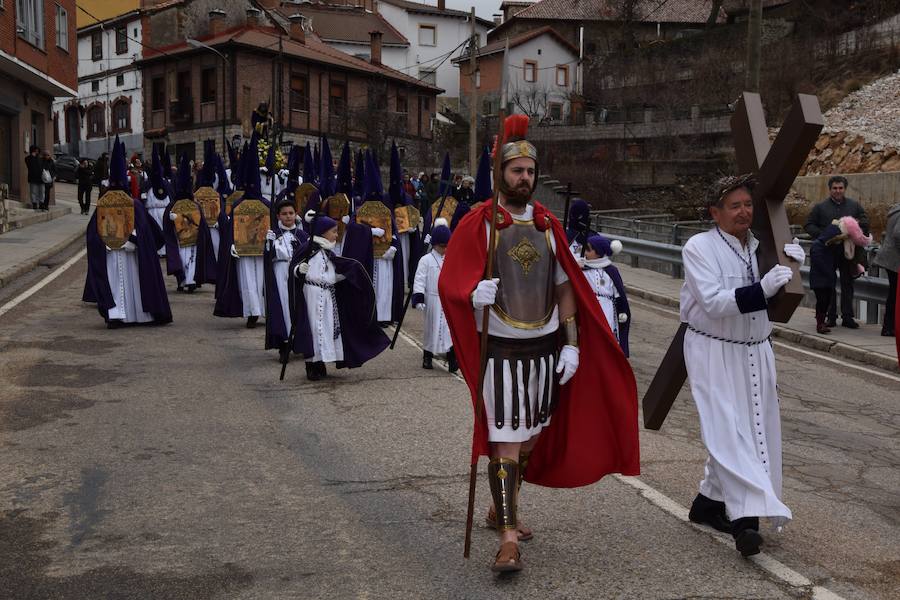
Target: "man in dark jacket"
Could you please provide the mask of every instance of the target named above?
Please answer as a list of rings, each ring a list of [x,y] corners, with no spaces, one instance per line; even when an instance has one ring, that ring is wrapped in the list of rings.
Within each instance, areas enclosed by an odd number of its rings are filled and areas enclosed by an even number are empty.
[[[38,210],[43,201],[44,189],[44,184],[42,178],[42,162],[40,156],[40,149],[36,146],[31,146],[28,154],[25,159],[25,163],[27,171],[27,178],[29,189],[29,199],[32,210]]]
[[[895,321],[897,290],[898,270],[900,270],[900,203],[893,206],[888,212],[885,234],[873,263],[886,271],[889,283],[889,289],[886,301],[886,307],[881,336],[895,336]]]
[[[88,215],[91,203],[91,192],[93,184],[93,170],[88,160],[83,157],[80,161],[76,174],[78,186],[78,200],[82,215]]]
[[[40,206],[41,211],[49,211],[50,194],[56,177],[56,167],[54,159],[49,152],[44,151],[41,158],[43,190],[42,200]],[[48,179],[43,179],[45,170],[49,175]]]
[[[829,198],[815,205],[808,216],[804,229],[813,240],[818,239],[825,228],[835,220],[847,216],[855,218],[865,234],[869,235],[869,223],[867,215],[859,202],[845,196],[848,182],[844,176],[834,176],[828,180]],[[839,245],[834,248],[836,255],[836,262],[840,276],[842,326],[854,329],[859,328],[858,323],[854,320],[853,299],[853,279],[857,275],[855,265],[845,258]],[[833,290],[831,303],[828,312],[827,327],[836,327],[837,313],[836,294]]]
[[[98,187],[98,197],[103,195],[105,191],[105,185],[103,182],[107,180],[109,175],[109,153],[103,152],[96,162],[94,168],[94,176],[93,181]]]

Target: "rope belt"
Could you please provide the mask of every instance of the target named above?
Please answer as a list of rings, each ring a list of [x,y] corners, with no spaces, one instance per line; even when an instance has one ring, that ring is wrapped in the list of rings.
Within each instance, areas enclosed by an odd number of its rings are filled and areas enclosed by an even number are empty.
[[[334,284],[306,280],[303,284],[316,287],[329,291],[333,308],[333,339],[336,340],[341,336],[341,327],[338,312],[338,307],[335,288]]]
[[[598,297],[606,298],[611,300],[615,300],[615,296],[611,294],[596,293],[595,295]]]
[[[697,329],[688,323],[687,328],[694,333],[719,341],[739,345],[748,346],[755,346],[770,341],[770,337],[761,340],[753,341],[737,341],[710,334]]]

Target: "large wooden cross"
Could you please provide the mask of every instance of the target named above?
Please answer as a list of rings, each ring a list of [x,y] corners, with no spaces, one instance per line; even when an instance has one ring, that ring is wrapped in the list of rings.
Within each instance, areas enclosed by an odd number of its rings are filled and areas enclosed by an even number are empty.
[[[787,322],[805,295],[797,263],[789,259],[783,252],[784,245],[793,239],[783,200],[818,137],[824,123],[817,97],[799,93],[775,141],[771,145],[759,93],[744,92],[736,107],[730,123],[733,134],[738,172],[757,174],[757,184],[753,192],[754,213],[752,231],[760,243],[757,257],[761,275],[777,264],[789,266],[795,275],[768,304],[769,319],[775,322]],[[643,399],[644,428],[656,430],[660,428],[687,377],[683,351],[683,341],[687,325],[682,323]]]

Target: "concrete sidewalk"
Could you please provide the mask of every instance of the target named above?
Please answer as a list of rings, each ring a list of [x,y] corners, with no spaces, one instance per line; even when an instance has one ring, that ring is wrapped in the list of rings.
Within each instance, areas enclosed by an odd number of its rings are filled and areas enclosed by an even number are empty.
[[[816,334],[814,309],[799,307],[788,323],[775,325],[773,335],[787,341],[893,372],[899,372],[895,338],[880,336],[881,325],[869,324],[859,321],[861,328],[854,330],[842,327],[840,323],[827,335]],[[631,267],[622,263],[615,262],[622,276],[629,297],[642,298],[678,309],[679,303],[678,299],[683,280],[649,270]]]
[[[89,217],[80,215],[77,203],[77,187],[72,184],[56,182],[56,203],[52,213],[37,213],[29,224],[0,235],[0,288],[7,286],[18,277],[34,269],[43,261],[64,249],[79,238],[83,238]],[[50,215],[57,216],[50,221]]]

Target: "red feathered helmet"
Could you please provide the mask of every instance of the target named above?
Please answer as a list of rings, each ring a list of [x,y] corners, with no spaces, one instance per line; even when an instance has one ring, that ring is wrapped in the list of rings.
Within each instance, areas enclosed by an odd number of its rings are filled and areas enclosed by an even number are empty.
[[[505,163],[516,158],[525,157],[533,159],[537,166],[537,148],[526,139],[530,120],[527,115],[517,114],[506,117],[503,124],[501,152],[501,163]],[[495,137],[492,157],[497,150],[497,138]]]

